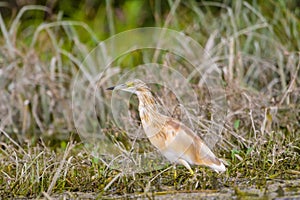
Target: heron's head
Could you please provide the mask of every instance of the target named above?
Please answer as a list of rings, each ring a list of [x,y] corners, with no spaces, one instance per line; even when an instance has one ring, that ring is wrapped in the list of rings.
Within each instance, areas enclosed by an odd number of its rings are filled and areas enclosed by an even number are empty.
[[[112,87],[107,88],[107,90],[120,90],[128,92],[137,94],[139,92],[148,91],[149,89],[146,84],[142,81],[138,79],[134,79],[134,80],[127,81],[126,83],[117,85]]]

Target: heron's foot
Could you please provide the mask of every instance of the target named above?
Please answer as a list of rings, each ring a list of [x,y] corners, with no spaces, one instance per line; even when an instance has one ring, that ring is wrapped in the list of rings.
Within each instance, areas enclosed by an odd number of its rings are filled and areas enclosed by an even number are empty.
[[[175,164],[173,167],[174,173],[174,180],[176,180],[177,176],[177,172]]]
[[[178,162],[185,166],[189,171],[191,175],[194,175],[194,172],[191,168],[187,161],[186,161],[182,159],[178,159]]]
[[[190,174],[193,175],[195,174],[193,170],[191,169],[189,169]]]

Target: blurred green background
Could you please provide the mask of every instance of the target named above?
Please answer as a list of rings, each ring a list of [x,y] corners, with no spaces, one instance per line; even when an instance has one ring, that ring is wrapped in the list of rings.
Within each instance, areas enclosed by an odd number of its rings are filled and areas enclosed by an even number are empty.
[[[57,0],[14,0],[10,1],[0,1],[1,9],[0,7],[1,14],[7,22],[11,21],[17,14],[20,9],[27,5],[41,5],[45,6],[49,9],[46,13],[32,11],[26,14],[22,18],[22,25],[24,28],[30,25],[57,20],[57,17],[66,20],[78,20],[87,23],[100,39],[104,39],[113,34],[137,27],[156,26],[162,27],[171,8],[177,2],[174,0],[114,0],[80,0],[76,1],[68,0],[61,1]],[[210,1],[195,0],[191,1],[180,1],[179,8],[175,11],[175,16],[179,17],[168,27],[183,30],[189,23],[193,23],[193,18],[195,10],[192,6],[200,6],[203,12],[209,14],[213,17],[217,17],[221,15],[225,7],[237,9],[238,2],[247,3],[257,9],[257,11],[262,13],[264,17],[272,19],[279,10],[295,15],[298,19],[300,16],[300,1],[296,0],[284,0],[274,1],[253,0],[241,1],[223,0]],[[214,5],[206,9],[209,4]]]

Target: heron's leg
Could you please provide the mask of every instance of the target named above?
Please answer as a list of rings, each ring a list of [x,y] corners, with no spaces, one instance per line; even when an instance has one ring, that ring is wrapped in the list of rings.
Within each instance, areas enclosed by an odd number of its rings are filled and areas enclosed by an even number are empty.
[[[174,180],[176,180],[177,176],[176,163],[174,163],[173,166],[174,176]]]
[[[193,176],[194,172],[191,168],[187,161],[186,161],[182,159],[178,159],[178,162],[185,166]]]

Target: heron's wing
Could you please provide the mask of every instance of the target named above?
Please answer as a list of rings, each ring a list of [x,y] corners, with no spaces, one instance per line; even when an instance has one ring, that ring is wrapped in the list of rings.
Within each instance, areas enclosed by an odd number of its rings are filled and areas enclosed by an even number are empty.
[[[175,119],[171,118],[166,122],[165,128],[165,132],[167,136],[167,140],[165,140],[165,150],[170,154],[174,154],[173,159],[178,158],[176,159],[182,158],[192,164],[205,165],[210,167],[215,166],[219,166],[223,165],[221,162],[208,147],[199,136],[195,134],[192,130],[180,122]]]
[[[196,140],[201,139],[187,127],[183,124],[177,120],[172,118],[169,118],[166,122],[164,128],[164,132],[166,133],[167,137],[167,138],[165,142],[166,146],[170,145],[175,142],[177,144],[180,146],[188,146],[192,145],[195,141]]]
[[[185,160],[190,163],[193,163],[194,158],[189,155],[187,155],[192,153],[191,151],[195,152],[195,145],[200,138],[195,134],[187,127],[183,124],[177,120],[172,118],[169,118],[166,122],[162,130],[165,136],[164,141],[163,148],[161,148],[161,152],[170,160],[174,162],[179,159],[183,158]]]

